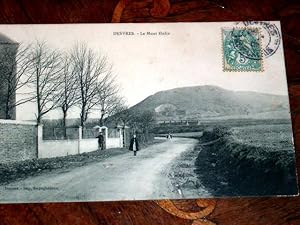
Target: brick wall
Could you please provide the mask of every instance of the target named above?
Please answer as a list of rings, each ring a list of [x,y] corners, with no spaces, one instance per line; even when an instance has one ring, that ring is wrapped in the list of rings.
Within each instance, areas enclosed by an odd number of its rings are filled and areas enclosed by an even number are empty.
[[[0,120],[0,163],[25,160],[28,159],[37,158],[37,137],[36,139],[37,129],[35,123],[23,122],[3,120]]]

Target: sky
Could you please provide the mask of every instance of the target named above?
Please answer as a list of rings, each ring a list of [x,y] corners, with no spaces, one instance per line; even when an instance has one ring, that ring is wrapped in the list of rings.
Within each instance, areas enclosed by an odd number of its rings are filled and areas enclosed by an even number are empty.
[[[252,91],[275,94],[287,95],[287,86],[282,44],[282,42],[274,55],[264,59],[264,72],[223,72],[221,28],[236,26],[231,22],[226,23],[173,23],[129,24],[72,24],[50,25],[0,25],[0,32],[17,42],[24,43],[31,43],[37,40],[45,41],[51,47],[67,52],[75,44],[84,42],[95,51],[106,56],[113,65],[113,70],[121,87],[121,91],[130,106],[136,104],[149,96],[159,91],[180,87],[202,85],[216,85],[228,89],[238,91]],[[31,120],[35,118],[35,106],[32,102],[17,108],[17,120]],[[57,118],[61,116],[60,112],[55,111],[45,116],[49,118]],[[147,32],[167,32],[169,35],[147,35]],[[78,109],[73,109],[69,117],[79,117]],[[134,35],[114,35],[115,32],[134,32]],[[281,25],[276,22],[277,27]],[[92,116],[96,116],[95,112]]]

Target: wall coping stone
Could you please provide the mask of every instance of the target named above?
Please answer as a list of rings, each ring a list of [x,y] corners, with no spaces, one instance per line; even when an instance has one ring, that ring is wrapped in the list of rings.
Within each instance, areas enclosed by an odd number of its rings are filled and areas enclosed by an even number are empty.
[[[14,120],[10,120],[0,119],[0,124],[9,124],[24,125],[37,125],[37,123],[35,122],[28,121]]]

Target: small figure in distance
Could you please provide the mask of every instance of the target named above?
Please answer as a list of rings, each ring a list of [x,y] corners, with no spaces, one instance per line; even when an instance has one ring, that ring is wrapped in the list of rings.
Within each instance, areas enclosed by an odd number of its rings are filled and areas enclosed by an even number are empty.
[[[138,140],[136,136],[136,135],[135,133],[131,139],[129,149],[130,150],[134,152],[134,156],[138,155],[137,154],[138,149],[139,151],[139,145]]]
[[[99,135],[97,136],[98,140],[98,150],[104,150],[104,137],[102,132],[100,131]]]
[[[172,139],[172,136],[170,132],[169,132],[167,136],[167,139]]]

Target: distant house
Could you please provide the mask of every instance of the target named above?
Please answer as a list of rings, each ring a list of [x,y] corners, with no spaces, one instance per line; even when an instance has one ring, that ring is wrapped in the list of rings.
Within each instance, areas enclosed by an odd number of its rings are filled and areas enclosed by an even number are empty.
[[[184,110],[176,110],[176,115],[185,116],[186,115],[186,111]]]
[[[6,36],[0,33],[0,67],[0,119],[16,119],[16,109],[14,108],[6,113],[6,104],[14,104],[16,100],[16,93],[13,93],[8,101],[5,97],[8,89],[8,84],[5,79],[12,70],[15,75],[15,73],[17,68],[16,68],[15,64],[16,56],[19,44]],[[10,57],[6,57],[8,52],[9,52]],[[14,81],[15,77],[12,76],[12,82]],[[5,115],[8,114],[8,117]],[[13,66],[14,68],[11,67]]]

